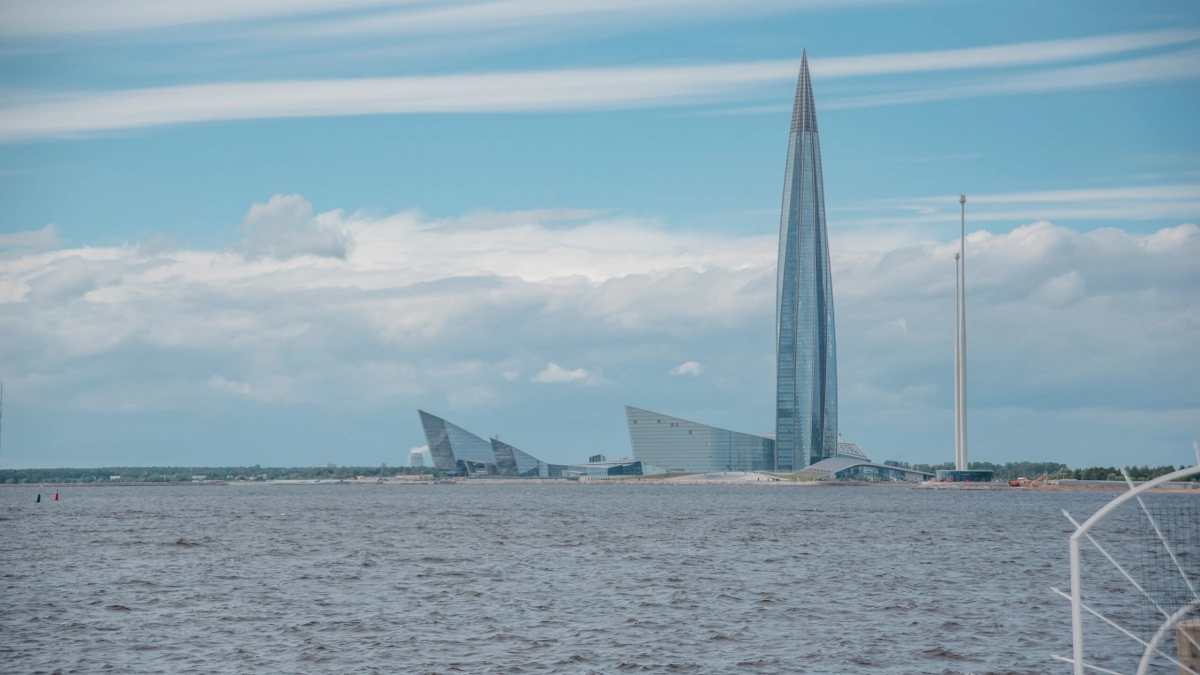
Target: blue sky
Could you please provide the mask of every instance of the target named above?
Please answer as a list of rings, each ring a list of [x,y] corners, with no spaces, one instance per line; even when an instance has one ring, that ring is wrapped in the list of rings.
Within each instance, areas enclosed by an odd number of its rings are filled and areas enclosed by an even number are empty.
[[[973,460],[1060,460],[1073,465],[1194,462],[1190,440],[1200,435],[1200,130],[1200,13],[1192,2],[865,2],[692,0],[592,1],[242,0],[201,3],[0,2],[0,367],[6,406],[1,466],[398,464],[422,442],[417,407],[552,461],[629,454],[623,403],[746,431],[772,428],[775,248],[790,105],[801,49],[811,60],[822,143],[838,330],[841,430],[875,458],[941,462],[952,458],[953,255],[959,191],[968,193],[971,444]]]

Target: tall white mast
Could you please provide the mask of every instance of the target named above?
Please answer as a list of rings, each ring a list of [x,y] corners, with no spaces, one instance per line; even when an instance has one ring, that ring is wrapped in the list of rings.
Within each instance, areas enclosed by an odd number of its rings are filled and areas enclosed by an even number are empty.
[[[956,350],[958,357],[957,377],[958,381],[958,417],[957,428],[959,452],[956,460],[957,470],[968,470],[967,394],[967,360],[965,302],[965,195],[960,194],[960,246],[961,260],[958,266],[960,271],[957,319],[958,346]]]
[[[961,401],[960,392],[960,321],[959,317],[961,292],[960,253],[954,252],[956,282],[955,309],[954,365],[953,409],[954,413],[954,464],[956,470],[961,470],[961,458],[962,454],[960,424],[960,405]]]

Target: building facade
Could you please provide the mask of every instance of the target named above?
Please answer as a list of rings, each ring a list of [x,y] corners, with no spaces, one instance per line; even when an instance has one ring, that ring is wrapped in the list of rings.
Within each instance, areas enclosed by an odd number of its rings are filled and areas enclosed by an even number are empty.
[[[800,473],[801,478],[820,480],[849,480],[867,482],[921,482],[932,478],[933,474],[905,468],[873,463],[863,457],[839,456],[812,464]]]
[[[805,54],[803,55],[794,104],[787,157],[781,217],[777,275],[777,371],[775,471],[794,472],[837,454],[837,387],[834,312],[826,225],[820,148],[811,79]]]
[[[666,473],[666,469],[635,459],[604,460],[568,465],[547,463],[497,438],[484,439],[442,418],[418,410],[434,468],[448,475],[472,477],[519,478],[577,478],[582,476],[609,477],[654,475]]]
[[[490,442],[455,425],[441,418],[419,410],[418,412],[426,439],[433,466],[439,471],[452,474],[487,471],[489,464],[495,466],[496,462]]]
[[[768,437],[743,433],[717,428],[626,405],[627,420],[634,456],[642,462],[662,467],[671,473],[774,471],[775,442]]]

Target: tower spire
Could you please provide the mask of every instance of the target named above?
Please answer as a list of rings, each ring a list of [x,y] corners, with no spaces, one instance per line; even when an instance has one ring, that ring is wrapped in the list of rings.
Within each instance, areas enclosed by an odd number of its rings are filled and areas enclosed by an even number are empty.
[[[791,129],[793,133],[801,131],[817,131],[816,113],[810,73],[805,50],[802,54],[802,58],[795,97]]]

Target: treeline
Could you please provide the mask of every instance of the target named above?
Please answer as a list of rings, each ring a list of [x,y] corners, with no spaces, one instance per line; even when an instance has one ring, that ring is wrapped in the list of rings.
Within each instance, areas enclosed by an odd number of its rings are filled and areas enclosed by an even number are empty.
[[[1093,467],[1073,469],[1064,464],[1052,462],[1009,462],[1002,465],[988,462],[969,462],[970,470],[992,470],[997,480],[1008,481],[1023,477],[1033,479],[1047,472],[1053,479],[1102,480],[1124,480],[1118,467]],[[1157,467],[1142,466],[1126,468],[1131,478],[1136,481],[1148,480],[1176,471],[1177,467],[1168,465]],[[939,464],[910,464],[906,462],[888,460],[883,464],[930,473],[934,473],[938,470],[950,470],[955,468],[953,461]],[[1199,477],[1193,476],[1183,480],[1197,481]]]
[[[1073,478],[1081,480],[1124,480],[1118,467],[1090,467],[1090,468],[1074,470],[1069,478]],[[1166,466],[1154,467],[1143,466],[1139,467],[1130,467],[1126,469],[1133,480],[1140,481],[1152,479],[1185,467],[1175,467],[1167,464]],[[1182,480],[1191,481],[1198,481],[1198,476],[1192,476]]]
[[[262,467],[258,465],[246,467],[115,467],[0,470],[0,483],[9,484],[38,483],[81,483],[190,482],[202,475],[204,480],[243,481],[337,479],[346,479],[357,476],[385,477],[405,474],[438,475],[433,467],[413,467],[389,468],[385,464],[378,467],[344,467],[332,466],[310,467]]]

